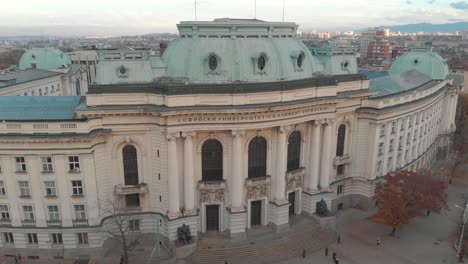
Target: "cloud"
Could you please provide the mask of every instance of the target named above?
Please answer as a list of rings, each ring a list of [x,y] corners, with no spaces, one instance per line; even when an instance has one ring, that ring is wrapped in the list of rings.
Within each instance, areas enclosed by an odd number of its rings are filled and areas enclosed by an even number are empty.
[[[406,4],[411,5],[412,3],[412,1],[410,0],[406,0]]]
[[[468,2],[462,1],[458,1],[460,2],[454,2],[450,3],[450,6],[453,8],[463,10],[468,10]]]
[[[432,5],[436,3],[436,0],[429,0],[427,3]]]

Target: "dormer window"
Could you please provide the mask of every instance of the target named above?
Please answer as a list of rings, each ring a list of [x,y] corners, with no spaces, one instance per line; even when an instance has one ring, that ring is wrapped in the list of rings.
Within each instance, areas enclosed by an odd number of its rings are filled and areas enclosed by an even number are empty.
[[[304,64],[305,55],[304,51],[300,50],[294,50],[290,55],[291,61],[294,68],[294,71],[298,72],[303,71],[302,65],[303,66]]]
[[[415,65],[419,64],[419,59],[417,58],[415,58],[413,62]]]
[[[208,64],[209,68],[211,71],[215,71],[218,65],[218,61],[215,55],[213,54],[209,56],[208,60]]]
[[[118,77],[121,78],[128,78],[128,68],[126,68],[126,67],[122,65],[123,66],[121,66],[116,69]]]
[[[267,74],[266,73],[266,65],[269,59],[267,55],[268,54],[262,53],[259,54],[251,57],[252,67],[253,65],[254,74],[259,75]]]
[[[349,67],[350,65],[349,61],[343,61],[341,64],[342,71],[349,71]]]

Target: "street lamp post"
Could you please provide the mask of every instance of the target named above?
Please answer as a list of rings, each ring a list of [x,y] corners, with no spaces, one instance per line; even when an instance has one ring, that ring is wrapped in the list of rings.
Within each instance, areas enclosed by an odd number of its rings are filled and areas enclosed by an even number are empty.
[[[463,262],[463,257],[461,251],[461,250],[463,239],[465,224],[467,219],[466,214],[468,211],[468,202],[466,203],[465,204],[465,208],[463,208],[459,206],[455,206],[463,210],[464,210],[463,216],[462,219],[462,228],[459,241],[457,253],[458,260],[459,262]]]
[[[149,258],[147,262],[147,264],[150,264],[153,256],[157,247],[158,250],[157,263],[160,263],[160,239],[159,228],[162,224],[162,220],[158,218],[156,226],[157,238],[157,243],[154,247]]]

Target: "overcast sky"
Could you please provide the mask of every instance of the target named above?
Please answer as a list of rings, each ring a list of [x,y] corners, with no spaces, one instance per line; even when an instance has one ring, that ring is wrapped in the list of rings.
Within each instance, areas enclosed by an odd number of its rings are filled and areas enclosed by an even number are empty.
[[[194,20],[194,0],[8,0],[2,0],[1,4],[0,19],[0,35],[19,35],[30,34],[53,35],[117,35],[140,34],[160,32],[177,32],[175,24],[179,21]],[[300,30],[307,31],[314,29],[321,31],[341,31],[376,26],[426,22],[431,23],[443,23],[463,21],[468,21],[468,0],[307,0],[285,0],[285,21],[294,21],[300,25]],[[198,20],[212,20],[219,17],[248,18],[254,18],[254,0],[197,0]],[[261,20],[276,21],[282,21],[282,12],[283,0],[257,0],[257,8],[256,17]]]

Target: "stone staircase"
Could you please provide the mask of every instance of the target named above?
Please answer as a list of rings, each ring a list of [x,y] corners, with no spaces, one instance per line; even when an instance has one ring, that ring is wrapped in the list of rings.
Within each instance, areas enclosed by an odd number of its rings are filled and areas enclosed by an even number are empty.
[[[320,250],[337,241],[337,234],[334,230],[323,228],[316,224],[310,224],[297,231],[296,229],[294,233],[286,233],[283,237],[276,239],[267,241],[251,242],[246,241],[244,245],[234,245],[223,248],[199,249],[186,259],[187,263],[200,264],[224,264],[226,260],[230,264],[237,264],[274,263],[302,256],[303,249],[305,249],[307,254]]]

